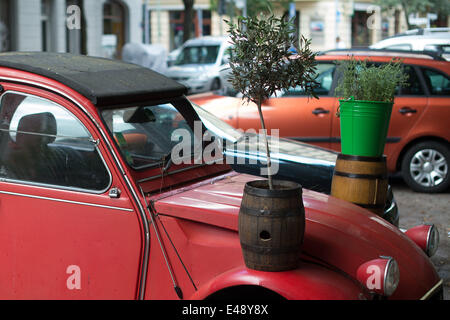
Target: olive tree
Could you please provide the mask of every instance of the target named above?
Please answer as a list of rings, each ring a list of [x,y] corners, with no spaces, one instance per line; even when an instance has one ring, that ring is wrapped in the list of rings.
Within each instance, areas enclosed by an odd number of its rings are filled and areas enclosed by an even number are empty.
[[[262,103],[267,99],[281,90],[286,90],[293,87],[300,87],[306,95],[311,95],[317,99],[313,89],[317,86],[315,67],[316,67],[315,54],[310,49],[310,41],[303,37],[297,41],[292,21],[287,21],[284,16],[280,18],[273,15],[269,16],[239,17],[236,25],[228,21],[230,37],[232,44],[230,63],[231,73],[229,81],[238,92],[242,93],[244,99],[248,102],[253,102],[257,105],[262,129],[263,129],[266,148],[269,188],[273,190],[270,153],[265,124],[262,112]]]

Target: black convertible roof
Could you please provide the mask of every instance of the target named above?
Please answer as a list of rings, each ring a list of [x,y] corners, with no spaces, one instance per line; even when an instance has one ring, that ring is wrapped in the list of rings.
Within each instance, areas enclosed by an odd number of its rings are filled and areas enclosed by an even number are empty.
[[[175,81],[144,67],[115,60],[62,53],[34,52],[9,52],[0,54],[0,66],[16,69],[33,73],[53,79],[69,87],[83,95],[98,107],[104,107],[134,103],[146,103],[151,101],[167,99],[181,96],[187,94],[187,88]]]

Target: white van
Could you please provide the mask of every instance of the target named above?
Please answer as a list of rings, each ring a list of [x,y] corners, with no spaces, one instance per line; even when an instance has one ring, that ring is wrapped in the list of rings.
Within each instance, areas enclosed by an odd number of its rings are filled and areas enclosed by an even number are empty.
[[[185,85],[189,90],[189,94],[218,90],[222,88],[223,84],[219,76],[219,71],[221,67],[229,62],[229,50],[231,43],[229,37],[216,37],[207,36],[189,40],[184,43],[174,62],[167,71],[165,75]]]

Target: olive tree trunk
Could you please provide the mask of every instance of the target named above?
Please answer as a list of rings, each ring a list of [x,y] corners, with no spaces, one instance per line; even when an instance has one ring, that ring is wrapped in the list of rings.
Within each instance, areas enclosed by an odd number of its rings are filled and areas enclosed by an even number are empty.
[[[265,124],[262,112],[262,106],[261,99],[259,99],[257,105],[258,110],[262,129],[264,134],[263,134],[265,142],[266,147],[267,167],[269,190],[273,190],[272,176],[271,169],[271,164],[270,151],[267,136],[267,131],[265,127]]]

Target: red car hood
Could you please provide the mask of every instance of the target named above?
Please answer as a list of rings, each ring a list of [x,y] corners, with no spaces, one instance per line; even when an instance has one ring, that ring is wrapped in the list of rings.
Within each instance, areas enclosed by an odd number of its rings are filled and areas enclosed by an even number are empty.
[[[350,203],[319,193],[303,189],[303,200],[305,208],[306,224],[303,250],[304,254],[311,256],[339,269],[355,278],[357,268],[363,263],[381,256],[392,256],[398,261],[400,272],[400,284],[392,298],[409,299],[416,299],[421,297],[438,282],[439,278],[429,258],[414,243],[395,227],[381,218],[370,212]],[[238,215],[245,183],[258,178],[253,176],[240,174],[229,174],[196,185],[163,194],[153,199],[156,211],[161,214],[190,220],[238,231]]]

